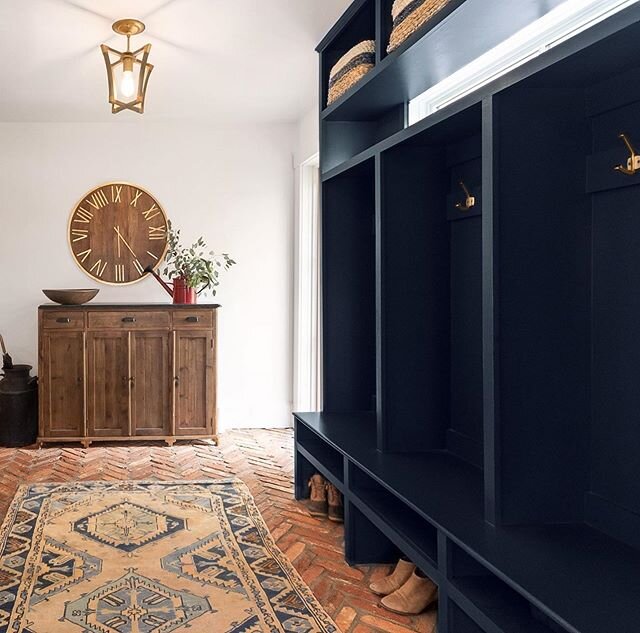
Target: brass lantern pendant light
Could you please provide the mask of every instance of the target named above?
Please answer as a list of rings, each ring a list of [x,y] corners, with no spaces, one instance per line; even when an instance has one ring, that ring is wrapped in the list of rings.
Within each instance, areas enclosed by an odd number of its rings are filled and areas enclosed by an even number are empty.
[[[131,51],[130,42],[131,37],[142,33],[145,29],[144,23],[135,19],[123,19],[115,22],[112,27],[114,32],[127,37],[127,50],[122,53],[103,44],[101,48],[107,68],[109,92],[109,101],[112,107],[112,113],[116,114],[127,109],[142,114],[144,111],[146,92],[150,75],[154,66],[148,63],[148,59],[152,44],[148,44],[135,51]]]

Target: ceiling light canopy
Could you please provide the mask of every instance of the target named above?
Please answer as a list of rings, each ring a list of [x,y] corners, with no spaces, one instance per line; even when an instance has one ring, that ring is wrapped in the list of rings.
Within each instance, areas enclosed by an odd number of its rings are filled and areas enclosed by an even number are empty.
[[[148,63],[148,59],[152,44],[147,44],[134,52],[130,50],[130,38],[141,33],[145,30],[145,24],[135,19],[123,19],[115,22],[112,28],[116,33],[127,37],[127,49],[123,52],[111,48],[104,44],[101,47],[107,68],[109,92],[109,101],[112,107],[112,113],[116,114],[127,109],[142,114],[144,111],[146,92],[150,75],[154,66]]]

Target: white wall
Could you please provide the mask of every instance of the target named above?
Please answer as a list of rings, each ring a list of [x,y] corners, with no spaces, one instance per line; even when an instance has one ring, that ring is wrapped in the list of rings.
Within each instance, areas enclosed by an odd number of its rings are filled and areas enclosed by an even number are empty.
[[[298,166],[319,152],[319,113],[317,105],[310,110],[299,120],[297,128],[296,145],[294,159],[296,167]]]
[[[290,425],[292,370],[292,260],[294,191],[292,157],[297,145],[297,129],[291,124],[220,130],[199,124],[130,122],[121,120],[103,124],[0,124],[0,329],[15,360],[37,365],[37,305],[45,300],[41,288],[94,287],[97,283],[84,275],[71,259],[66,233],[70,209],[84,193],[102,182],[121,180],[141,185],[157,197],[170,218],[190,241],[202,234],[214,250],[229,252],[239,264],[224,278],[216,302],[221,303],[219,357],[219,403],[221,428]],[[152,278],[133,286],[118,288],[103,286],[96,301],[133,302],[168,301],[168,297]]]

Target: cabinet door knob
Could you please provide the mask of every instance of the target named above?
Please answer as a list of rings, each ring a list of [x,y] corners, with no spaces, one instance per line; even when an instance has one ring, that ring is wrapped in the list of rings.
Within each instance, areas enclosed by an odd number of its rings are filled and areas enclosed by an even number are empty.
[[[61,317],[56,319],[56,322],[62,324],[69,324],[71,321],[72,320],[68,317]]]
[[[190,316],[186,318],[186,322],[193,323],[197,323],[200,321],[200,317],[198,316]]]
[[[179,376],[175,376],[174,379],[174,383],[176,387],[179,386],[179,381],[180,383]]]
[[[136,322],[136,318],[134,317],[126,317],[122,318],[122,320],[123,323],[134,323]]]

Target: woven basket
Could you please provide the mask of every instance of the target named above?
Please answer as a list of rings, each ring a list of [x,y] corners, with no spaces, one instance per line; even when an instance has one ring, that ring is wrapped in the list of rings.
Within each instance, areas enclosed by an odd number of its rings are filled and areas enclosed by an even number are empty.
[[[419,29],[432,18],[450,2],[450,0],[395,0],[392,10],[393,27],[387,52],[390,53],[400,46],[407,38]]]
[[[334,66],[330,72],[327,106],[336,100],[366,75],[375,66],[375,42],[372,40],[367,40],[357,45],[348,51]]]

